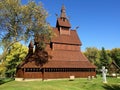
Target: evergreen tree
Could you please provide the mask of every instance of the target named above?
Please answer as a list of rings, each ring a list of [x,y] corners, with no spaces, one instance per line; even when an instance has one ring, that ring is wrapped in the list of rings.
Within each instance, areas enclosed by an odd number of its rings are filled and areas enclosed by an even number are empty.
[[[111,59],[108,55],[103,46],[102,49],[100,53],[100,64],[99,68],[102,68],[100,67],[105,66],[107,68],[109,67],[107,66],[111,63]]]

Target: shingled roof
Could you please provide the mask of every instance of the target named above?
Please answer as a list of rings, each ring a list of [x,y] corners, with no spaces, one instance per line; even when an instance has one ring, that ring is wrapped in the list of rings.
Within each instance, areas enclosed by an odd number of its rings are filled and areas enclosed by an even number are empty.
[[[86,58],[82,52],[78,51],[48,51],[49,55],[53,57],[51,58],[49,58],[48,63],[47,63],[42,67],[47,68],[96,68],[96,66],[90,63],[88,59]]]
[[[87,61],[56,61],[52,62],[54,61],[50,61],[42,67],[47,68],[97,68],[89,62]]]
[[[51,61],[88,61],[88,59],[81,53],[83,52],[77,51],[67,51],[63,50],[59,51],[55,50],[57,51],[53,50],[54,51],[50,50],[52,51],[48,51],[48,54],[53,57],[48,60]]]
[[[53,31],[56,35],[56,37],[55,37],[50,41],[54,43],[58,43],[71,44],[82,45],[82,43],[79,38],[77,34],[76,30],[70,30],[70,34],[68,35],[61,35],[59,30],[57,29],[59,28],[53,28]]]
[[[71,26],[68,20],[66,18],[66,21],[64,21],[60,18],[58,18],[57,21],[57,25],[55,26],[60,26],[67,27],[71,27]]]
[[[49,58],[48,62],[42,66],[40,65],[36,65],[36,62],[34,56],[35,55],[31,56],[30,57],[27,62],[22,63],[22,68],[42,68],[40,67],[49,68],[96,68],[96,66],[90,63],[88,60],[81,52],[77,51],[72,52],[68,51],[48,51],[49,55],[53,57],[51,58]]]
[[[36,65],[35,61],[30,61],[32,62],[29,62],[22,67],[23,68],[97,68],[88,61],[50,61],[46,63],[46,64],[42,66],[38,65]]]
[[[55,50],[49,49],[51,50],[47,50],[48,54],[49,55],[53,58],[49,58],[48,62],[42,66],[40,65],[36,65],[34,56],[35,55],[31,56],[30,57],[26,63],[25,62],[23,66],[22,64],[22,68],[42,68],[40,67],[49,68],[95,68],[97,67],[89,62],[89,61],[80,50],[71,51],[67,50]],[[67,44],[78,45],[80,46],[81,44],[81,42],[77,34],[76,30],[70,30],[70,35],[60,35],[59,30],[57,28],[53,28],[53,30],[56,35],[56,37],[55,37],[50,41],[53,43]]]

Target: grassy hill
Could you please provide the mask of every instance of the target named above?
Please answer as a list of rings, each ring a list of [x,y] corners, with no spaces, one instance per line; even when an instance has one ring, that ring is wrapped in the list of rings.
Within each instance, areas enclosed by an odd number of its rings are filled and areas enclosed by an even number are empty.
[[[85,79],[87,78],[78,78],[73,81],[69,81],[69,79],[60,80],[44,81],[28,81],[30,82],[26,81],[13,81],[5,83],[0,85],[0,90],[120,90],[120,79],[116,78],[114,78],[108,77],[107,79],[108,83],[107,84],[103,84],[102,81],[102,77],[98,76],[100,77],[90,80]]]

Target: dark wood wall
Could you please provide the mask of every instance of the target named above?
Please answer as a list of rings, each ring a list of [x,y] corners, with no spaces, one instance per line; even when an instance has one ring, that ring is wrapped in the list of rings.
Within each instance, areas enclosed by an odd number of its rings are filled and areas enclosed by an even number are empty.
[[[61,44],[54,44],[53,48],[55,49],[53,50],[69,50],[76,51],[80,51],[80,46],[78,45],[73,45]]]
[[[22,78],[20,77],[25,78],[32,78],[36,79],[34,78],[48,79],[62,78],[69,78],[71,76],[75,76],[75,78],[87,78],[89,76],[96,76],[96,72],[94,70],[89,72],[89,71],[80,72],[82,71],[78,72],[70,72],[72,71],[66,72],[45,72],[45,70],[43,70],[39,72],[33,72],[35,71],[29,72],[25,72],[25,70],[19,69],[17,71],[16,77],[20,78],[18,77]]]
[[[89,76],[95,76],[97,74],[94,72],[45,72],[44,75],[44,79],[50,79],[63,78],[69,78],[71,76],[75,76],[75,78],[87,78]]]
[[[23,73],[24,73],[24,69],[20,68],[17,68],[16,73],[16,77],[20,78],[24,76]]]
[[[42,78],[42,72],[25,72],[24,74],[24,78]]]

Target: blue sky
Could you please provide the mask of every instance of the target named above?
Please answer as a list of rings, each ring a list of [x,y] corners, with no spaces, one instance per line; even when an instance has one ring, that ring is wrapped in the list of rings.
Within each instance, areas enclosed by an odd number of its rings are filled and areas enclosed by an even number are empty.
[[[84,51],[86,47],[96,47],[99,49],[101,49],[101,47],[105,47],[105,49],[120,48],[120,38],[119,40],[120,32],[120,0],[36,0],[36,2],[42,1],[44,8],[48,11],[49,15],[47,19],[48,22],[54,27],[56,24],[56,18],[55,14],[58,13],[56,14],[60,15],[60,10],[62,5],[64,4],[66,8],[66,12],[68,17],[70,17],[70,20],[72,27],[71,29],[73,29],[77,26],[79,26],[79,28],[77,30],[79,36],[82,42],[82,48],[81,46],[82,51]]]
[[[79,28],[77,30],[79,36],[81,41],[82,41],[82,45],[81,50],[84,51],[86,47],[96,47],[99,49],[101,49],[101,47],[104,47],[105,49],[120,48],[120,27],[120,0],[35,0],[38,4],[38,2],[42,2],[43,5],[46,10],[48,11],[49,15],[47,19],[51,26],[55,27],[56,23],[56,18],[55,14],[61,15],[60,14],[61,7],[63,4],[66,8],[66,11],[67,15],[70,19],[70,24],[71,22],[72,28],[70,29],[75,29],[75,27],[79,26]],[[22,0],[22,3],[24,4],[29,0]]]

